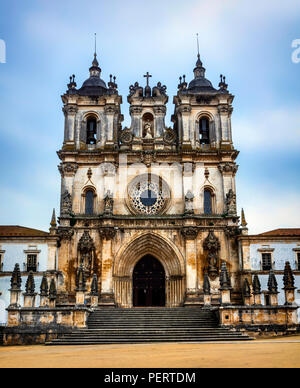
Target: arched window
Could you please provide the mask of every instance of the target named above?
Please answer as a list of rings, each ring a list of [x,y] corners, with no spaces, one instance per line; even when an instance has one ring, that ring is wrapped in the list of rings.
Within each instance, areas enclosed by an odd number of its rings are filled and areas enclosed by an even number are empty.
[[[209,125],[209,119],[206,117],[201,117],[199,123],[199,132],[200,144],[210,144]]]
[[[94,213],[94,192],[92,190],[88,190],[86,193],[85,198],[85,214],[88,215],[93,215]]]
[[[87,121],[87,138],[86,143],[89,144],[96,144],[96,136],[95,138],[97,131],[97,122],[96,118],[92,117],[89,117]]]
[[[213,213],[213,199],[211,190],[207,189],[205,189],[204,192],[204,214],[208,215]]]

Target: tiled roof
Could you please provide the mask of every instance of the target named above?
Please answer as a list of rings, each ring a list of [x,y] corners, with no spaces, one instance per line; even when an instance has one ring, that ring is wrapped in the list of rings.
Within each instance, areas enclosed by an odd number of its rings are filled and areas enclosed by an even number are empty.
[[[4,226],[0,225],[0,237],[45,237],[49,236],[49,233],[42,231],[25,227],[19,226]]]
[[[257,236],[289,236],[287,237],[299,236],[300,238],[300,228],[284,228],[280,229],[277,229],[263,233],[262,233]]]

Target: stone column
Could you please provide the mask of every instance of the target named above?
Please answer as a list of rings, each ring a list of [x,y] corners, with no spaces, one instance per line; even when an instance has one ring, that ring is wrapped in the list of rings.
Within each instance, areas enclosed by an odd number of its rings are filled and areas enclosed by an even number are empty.
[[[182,129],[183,137],[182,148],[187,149],[193,148],[192,147],[192,145],[190,133],[190,122],[191,106],[189,105],[185,105],[180,108],[181,117],[182,121]]]
[[[105,108],[106,117],[107,121],[107,136],[105,145],[105,149],[113,149],[114,145],[114,140],[113,136],[114,128],[114,117],[116,110],[115,106],[113,105],[107,105]]]
[[[229,109],[227,104],[225,105],[219,105],[218,109],[220,117],[221,127],[221,145],[228,145],[232,142],[230,140],[229,127],[229,119],[228,121],[229,113]]]
[[[113,268],[112,245],[112,240],[116,234],[116,230],[112,227],[105,227],[107,228],[102,228],[98,231],[102,240],[102,267],[101,292],[99,305],[106,306],[110,306],[115,307],[115,300],[113,290]]]
[[[185,301],[185,305],[194,304],[199,304],[199,301],[195,301],[198,297],[197,290],[197,261],[196,240],[199,231],[196,227],[191,226],[182,228],[182,234],[185,240],[186,264],[186,286],[187,288]]]
[[[75,120],[78,109],[76,106],[66,106],[62,109],[65,115],[65,133],[64,144],[65,146],[70,145],[74,146],[75,134],[75,124],[76,120]]]

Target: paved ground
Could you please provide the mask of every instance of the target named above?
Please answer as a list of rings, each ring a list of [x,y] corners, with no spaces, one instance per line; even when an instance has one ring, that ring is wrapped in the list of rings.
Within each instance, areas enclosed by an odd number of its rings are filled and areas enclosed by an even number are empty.
[[[180,344],[176,343],[168,344],[122,345],[62,346],[51,347],[41,346],[17,347],[0,347],[0,368],[9,367],[35,367],[52,368],[69,367],[73,368],[82,367],[128,368],[132,367],[141,368],[182,368],[237,367],[273,367],[300,368],[300,336],[296,337],[289,337],[234,343],[222,343]]]

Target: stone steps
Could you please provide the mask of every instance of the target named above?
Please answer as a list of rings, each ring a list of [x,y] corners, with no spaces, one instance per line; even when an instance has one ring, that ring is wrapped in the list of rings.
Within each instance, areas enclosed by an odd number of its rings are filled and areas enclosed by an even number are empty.
[[[218,327],[217,317],[213,311],[196,308],[143,308],[139,309],[99,309],[90,314],[87,324],[88,329],[75,330],[70,333],[61,335],[60,337],[46,344],[49,345],[74,345],[144,343],[177,342],[201,342],[250,340],[250,337],[239,332],[232,332],[224,328]]]

